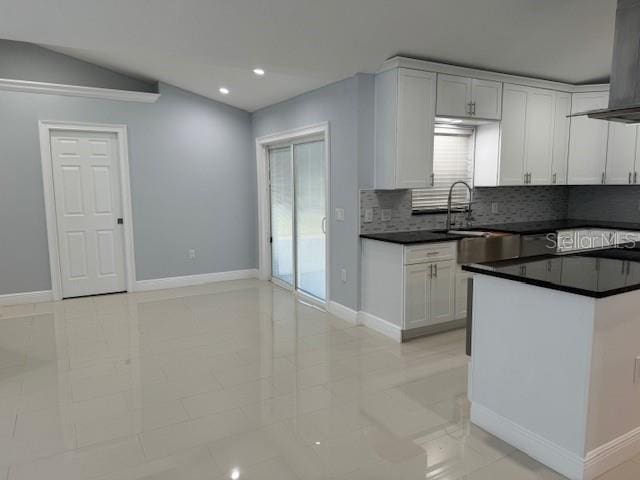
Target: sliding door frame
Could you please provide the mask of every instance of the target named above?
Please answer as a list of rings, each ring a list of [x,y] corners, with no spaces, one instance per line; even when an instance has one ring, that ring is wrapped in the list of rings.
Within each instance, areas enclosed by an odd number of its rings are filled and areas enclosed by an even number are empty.
[[[271,235],[271,203],[269,181],[269,149],[291,143],[303,143],[308,139],[321,138],[323,142],[323,158],[325,170],[325,214],[327,218],[325,240],[325,272],[326,292],[323,304],[328,304],[330,300],[330,280],[331,276],[330,267],[331,224],[330,219],[330,151],[329,122],[324,122],[296,129],[263,136],[256,139],[257,178],[258,198],[259,249],[259,279],[264,280],[271,280],[272,256],[270,239]],[[315,300],[315,298],[297,290],[297,285],[293,284],[293,292],[309,300]]]

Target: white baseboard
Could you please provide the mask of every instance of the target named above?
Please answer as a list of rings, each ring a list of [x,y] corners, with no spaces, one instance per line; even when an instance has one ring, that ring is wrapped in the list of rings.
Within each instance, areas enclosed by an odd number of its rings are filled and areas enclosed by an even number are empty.
[[[327,304],[327,311],[335,316],[352,324],[357,326],[358,320],[358,312],[343,305],[339,303],[330,300]]]
[[[590,480],[594,477],[585,476],[585,459],[579,455],[564,448],[519,425],[487,408],[472,402],[471,411],[471,422],[515,447],[543,464],[567,477],[571,480]]]
[[[620,464],[629,460],[637,456],[640,451],[640,427],[629,432],[589,452],[587,455],[585,463],[585,479],[590,480],[597,477]]]
[[[53,295],[51,289],[46,291],[27,292],[11,294],[0,295],[0,305],[12,305],[36,303],[52,301]]]
[[[385,320],[364,311],[360,311],[358,314],[358,323],[366,326],[400,343],[402,340],[402,331],[400,327]]]
[[[241,270],[182,276],[137,281],[135,287],[135,291],[145,291],[192,286],[218,282],[254,278],[258,278],[258,269],[249,269],[247,270]]]

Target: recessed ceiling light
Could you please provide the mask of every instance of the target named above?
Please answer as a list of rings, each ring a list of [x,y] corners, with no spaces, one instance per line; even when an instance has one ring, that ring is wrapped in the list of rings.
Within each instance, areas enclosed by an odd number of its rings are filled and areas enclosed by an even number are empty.
[[[230,93],[229,89],[225,87],[220,87],[219,90],[220,93],[224,95],[226,95]]]
[[[233,468],[230,474],[230,476],[231,480],[238,480],[240,477],[240,472],[238,468]]]
[[[253,73],[258,76],[263,76],[265,73],[264,69],[260,68],[255,68],[254,70],[253,68]]]

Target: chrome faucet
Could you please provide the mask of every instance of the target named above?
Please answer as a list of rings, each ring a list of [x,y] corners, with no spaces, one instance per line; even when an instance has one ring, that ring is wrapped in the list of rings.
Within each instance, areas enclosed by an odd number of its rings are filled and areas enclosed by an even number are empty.
[[[473,197],[473,190],[467,182],[459,180],[453,183],[449,189],[447,207],[446,230],[451,230],[451,213],[452,194],[455,186],[459,184],[465,185],[469,192],[469,199],[467,209],[467,213],[468,219],[471,219],[471,208]]]

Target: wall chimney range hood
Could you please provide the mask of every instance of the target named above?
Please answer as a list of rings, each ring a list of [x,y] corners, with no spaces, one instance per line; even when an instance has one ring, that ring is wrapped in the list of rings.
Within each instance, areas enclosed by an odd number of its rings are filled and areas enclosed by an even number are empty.
[[[610,84],[610,90],[609,105],[607,109],[584,112],[590,118],[627,123],[640,123],[640,0],[618,0],[616,15],[614,44]]]

